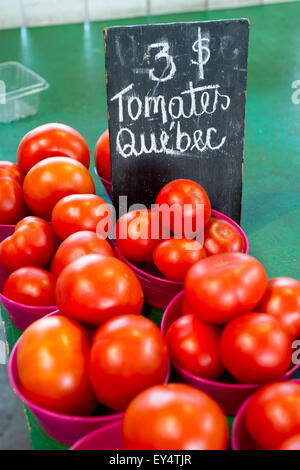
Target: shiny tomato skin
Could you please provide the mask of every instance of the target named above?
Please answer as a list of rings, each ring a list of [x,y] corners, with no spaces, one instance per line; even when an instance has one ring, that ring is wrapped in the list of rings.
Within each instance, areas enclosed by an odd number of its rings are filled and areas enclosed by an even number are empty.
[[[122,215],[117,222],[115,231],[116,235],[116,242],[119,249],[124,257],[132,261],[139,262],[150,260],[154,249],[159,242],[160,230],[153,234],[151,230],[155,231],[155,213],[150,210],[140,210],[138,211],[131,211]]]
[[[277,449],[287,439],[296,434],[300,433],[300,384],[293,382],[276,382],[271,384],[266,385],[258,390],[251,398],[245,412],[245,423],[249,434],[261,449],[272,450]]]
[[[87,168],[89,168],[90,158],[90,153],[87,143],[80,133],[68,125],[56,123],[49,123],[38,127],[30,131],[22,138],[17,151],[17,163],[26,174],[34,165],[40,161],[50,157],[62,156],[71,158],[81,163]]]
[[[280,379],[288,370],[291,364],[292,354],[292,348],[289,336],[285,329],[281,326],[277,319],[270,315],[257,313],[246,313],[235,318],[229,323],[225,327],[221,335],[220,345],[221,359],[226,369],[240,382],[248,384],[262,384]]]
[[[228,445],[228,426],[224,413],[215,401],[204,393],[188,385],[173,383],[171,384],[154,386],[139,394],[129,405],[125,412],[122,427],[122,439],[125,450],[226,450]]]
[[[90,254],[82,257],[74,261],[63,270],[58,278],[56,288],[56,296],[57,304],[62,314],[84,323],[96,326],[98,326],[105,321],[118,315],[127,314],[140,314],[143,308],[144,298],[142,288],[138,279],[133,271],[123,262],[115,258],[94,254]]]
[[[182,315],[194,315],[194,313],[193,309],[187,302],[185,298],[183,298],[181,307],[181,311]]]
[[[56,203],[62,198],[71,194],[95,194],[95,188],[93,180],[87,169],[81,163],[66,157],[53,157],[41,161],[31,168],[25,177],[23,187],[25,201],[33,214],[42,217],[47,220],[50,220],[52,211]]]
[[[267,276],[265,270],[260,262],[251,256],[240,253],[224,253],[226,254],[215,255],[200,261],[192,266],[186,275],[184,287],[185,291],[185,298],[188,303],[201,320],[212,323],[223,324],[229,321],[238,314],[252,311],[261,300],[267,286]]]
[[[14,225],[21,219],[27,215],[27,208],[24,199],[21,185],[19,183],[16,179],[9,176],[0,176],[0,224],[9,225]]]
[[[88,377],[88,361],[90,349],[89,339],[87,333],[78,323],[59,315],[45,317],[33,323],[25,330],[20,339],[17,351],[17,362],[20,388],[26,397],[37,405],[56,412],[70,415],[87,416],[93,413],[97,403]]]
[[[293,340],[300,334],[300,282],[292,278],[282,277],[278,277],[273,279],[269,280],[267,289],[260,303],[256,308],[256,311],[274,315],[289,332]]]
[[[4,285],[3,294],[9,299],[22,304],[33,306],[56,306],[55,297],[55,290],[56,280],[55,276],[41,268],[29,266],[17,269],[17,270],[10,274]]]
[[[90,378],[93,388],[100,403],[115,411],[123,411],[129,403],[137,394],[151,386],[163,383],[166,377],[168,366],[168,351],[165,339],[156,325],[148,319],[139,315],[132,315],[128,314],[116,317],[104,323],[97,331],[94,336],[90,357]]]
[[[54,232],[51,226],[44,220],[38,217],[32,216],[28,216],[23,219],[16,225],[14,233],[2,241],[0,245],[0,262],[7,271],[11,272],[23,266],[30,266],[45,267],[56,250],[57,244],[57,240]]]
[[[72,262],[81,257],[90,254],[99,254],[105,256],[110,256],[115,257],[114,252],[108,241],[100,238],[96,233],[89,231],[79,231],[81,232],[74,233],[65,239],[58,248],[51,262],[50,270],[55,276],[59,276],[63,269]]]
[[[0,176],[8,176],[13,178],[17,181],[22,185],[24,178],[24,173],[22,169],[15,163],[8,161],[0,161]]]
[[[94,158],[95,164],[98,174],[98,175],[102,177],[108,181],[111,181],[111,171],[110,150],[109,137],[109,133],[108,128],[99,138],[97,142],[95,147]]]
[[[202,378],[213,380],[217,379],[223,373],[223,366],[220,355],[219,346],[220,335],[216,331],[215,327],[201,321],[194,315],[184,315],[176,320],[167,331],[166,338],[171,360],[177,365],[189,372]]]
[[[183,282],[187,272],[192,265],[206,257],[206,253],[204,248],[198,241],[189,239],[178,239],[173,238],[161,241],[156,247],[153,253],[153,259],[156,266],[163,274],[168,279],[174,281]]]
[[[219,218],[212,217],[208,222],[205,227],[204,232],[204,247],[208,256],[229,252],[244,252],[244,243],[243,239],[241,235],[235,227],[228,222]]]
[[[292,436],[283,442],[280,446],[278,450],[300,450],[300,433]]]
[[[175,210],[175,216],[171,213],[170,222],[170,227],[171,231],[183,237],[194,238],[190,236],[191,231],[200,232],[208,221],[211,214],[211,206],[210,201],[204,188],[197,183],[193,181],[185,179],[177,179],[166,184],[161,190],[157,196],[156,203],[158,206],[165,204],[170,207],[176,204],[180,211]],[[200,209],[203,209],[203,222],[200,217],[200,223],[197,224],[197,204],[202,205]],[[177,224],[177,218],[181,223],[183,230],[179,234],[176,226]]]
[[[104,238],[108,235],[108,231],[107,227],[111,227],[112,217],[110,209],[107,203],[100,197],[94,194],[72,194],[61,199],[57,202],[52,211],[51,220],[53,228],[59,238],[63,240],[73,233],[83,230],[88,230],[96,232]],[[100,227],[99,222],[104,221],[109,219],[109,223],[105,224],[105,230],[98,231],[98,227]]]

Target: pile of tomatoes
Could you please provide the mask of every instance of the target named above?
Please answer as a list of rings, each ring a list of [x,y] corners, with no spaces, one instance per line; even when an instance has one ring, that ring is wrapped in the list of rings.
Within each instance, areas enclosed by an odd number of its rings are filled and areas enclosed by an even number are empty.
[[[24,305],[58,307],[60,314],[52,314],[31,324],[21,336],[17,349],[18,380],[22,393],[34,403],[54,412],[74,416],[86,416],[122,413],[122,433],[124,449],[226,449],[228,445],[228,426],[224,413],[216,402],[206,394],[188,385],[168,383],[170,361],[196,376],[212,380],[251,384],[265,384],[281,379],[291,366],[292,342],[300,333],[300,282],[287,278],[277,278],[269,281],[261,262],[245,253],[244,241],[238,230],[226,221],[211,216],[211,205],[205,190],[197,183],[187,180],[176,180],[167,184],[156,197],[157,207],[177,205],[182,210],[181,227],[185,236],[178,232],[174,213],[166,225],[156,210],[131,211],[121,216],[116,225],[116,243],[123,257],[152,270],[154,265],[162,278],[185,283],[180,315],[164,336],[154,323],[142,315],[144,302],[142,286],[134,271],[117,257],[113,244],[106,236],[112,215],[109,205],[95,193],[95,186],[88,170],[90,155],[87,143],[77,131],[62,124],[49,124],[30,131],[19,144],[16,163],[0,162],[0,224],[15,225],[14,233],[0,243],[0,264],[9,274],[2,293],[10,299]],[[263,412],[264,403],[273,398],[267,387],[294,387],[289,384],[268,385],[254,395],[247,412],[248,433],[263,448],[293,445],[284,441],[300,432],[298,420],[289,436],[284,430],[279,437],[275,418]],[[95,152],[95,162],[98,174],[109,182],[111,178],[108,130],[99,139]],[[194,236],[199,203],[203,211],[202,226],[203,244]],[[260,428],[253,418],[258,412],[262,423]],[[269,438],[260,431],[264,425],[269,428]],[[159,236],[153,237],[153,224]],[[187,203],[190,208],[187,213],[184,208]],[[163,237],[166,229],[170,235]]]

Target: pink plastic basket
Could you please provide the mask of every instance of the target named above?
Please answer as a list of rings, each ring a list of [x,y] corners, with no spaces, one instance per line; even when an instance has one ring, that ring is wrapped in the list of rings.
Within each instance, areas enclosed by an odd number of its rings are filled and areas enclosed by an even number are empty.
[[[141,282],[143,289],[145,298],[145,302],[156,308],[163,310],[167,307],[170,302],[183,288],[183,282],[177,282],[169,280],[149,274],[132,263],[122,255],[116,244],[115,250],[119,258],[134,270]],[[242,236],[244,243],[244,251],[247,255],[249,251],[249,243],[245,233],[238,224],[225,215],[215,210],[212,210],[212,215],[228,222],[236,228]]]
[[[35,404],[24,396],[19,386],[17,363],[17,350],[20,338],[14,346],[11,353],[8,366],[8,370],[10,382],[15,392],[19,397],[28,407],[37,419],[42,429],[51,437],[55,440],[65,445],[70,446],[87,434],[106,425],[122,418],[123,413],[114,413],[102,416],[80,417],[62,414],[48,410]],[[170,365],[169,365],[164,383],[168,383],[170,374]],[[48,316],[59,314],[58,310]]]
[[[0,264],[0,300],[3,306],[6,311],[9,318],[12,322],[19,330],[24,331],[30,324],[48,314],[54,311],[59,307],[53,306],[42,307],[25,305],[11,300],[6,297],[2,294],[5,282],[9,275]]]
[[[246,409],[250,401],[251,397],[250,397],[242,404],[237,413],[233,424],[232,431],[231,446],[233,450],[261,450],[257,445],[251,438],[247,431],[245,424],[245,415]],[[300,383],[300,379],[295,379],[293,382]]]
[[[112,183],[99,175],[95,166],[95,172],[98,177],[101,181],[110,199],[112,200]]]
[[[15,225],[6,225],[0,224],[0,243],[6,238],[14,233],[15,227]]]
[[[98,429],[85,436],[74,444],[71,450],[123,450],[123,445],[122,441],[121,432],[122,421],[120,420],[113,423],[104,426],[100,429]]]
[[[243,402],[262,385],[257,384],[224,383],[205,379],[196,376],[183,369],[172,362],[172,365],[177,375],[181,381],[189,384],[205,392],[219,403],[226,415],[234,416]],[[183,291],[170,302],[162,318],[161,329],[162,333],[165,335],[172,323],[181,316],[181,306],[183,298]],[[282,378],[281,380],[286,380],[291,379],[300,365],[300,363],[291,368]]]

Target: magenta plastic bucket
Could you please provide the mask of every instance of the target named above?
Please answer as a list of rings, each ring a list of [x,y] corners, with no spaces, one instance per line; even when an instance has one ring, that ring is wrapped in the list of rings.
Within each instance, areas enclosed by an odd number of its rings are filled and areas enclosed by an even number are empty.
[[[172,362],[172,365],[178,377],[182,382],[187,383],[203,391],[217,401],[224,411],[226,415],[233,416],[235,415],[244,401],[259,388],[263,385],[261,384],[249,384],[231,383],[219,382],[200,378],[193,374],[188,372]],[[183,298],[183,291],[170,302],[170,303],[165,311],[162,319],[161,328],[162,333],[165,335],[172,323],[181,316],[181,306]],[[280,380],[290,380],[300,366],[300,363],[291,368]]]
[[[15,225],[6,225],[0,224],[0,243],[6,238],[14,233],[15,229]]]
[[[249,397],[241,406],[237,413],[233,424],[232,431],[231,444],[232,450],[261,450],[257,445],[252,439],[249,434],[246,428],[245,421],[245,415],[247,407],[252,397]],[[295,379],[294,382],[300,383],[300,379]]]
[[[105,188],[106,191],[110,199],[112,200],[112,183],[99,175],[95,166],[95,172],[97,176],[98,176],[102,183]]]
[[[14,301],[9,299],[2,294],[4,285],[9,275],[0,264],[0,300],[3,306],[6,311],[9,318],[12,322],[19,330],[23,331],[32,323],[37,320],[54,311],[59,307],[53,306],[42,307],[25,305]]]
[[[123,450],[123,446],[121,433],[122,427],[122,422],[123,421],[119,420],[115,422],[102,427],[85,436],[74,444],[71,450]]]
[[[170,302],[183,288],[183,282],[177,282],[168,280],[148,273],[138,267],[123,256],[116,245],[115,249],[119,258],[135,271],[143,287],[145,302],[158,309],[165,310]],[[230,218],[218,211],[212,209],[212,215],[228,222],[236,228],[243,238],[244,244],[244,253],[249,253],[249,243],[246,235],[239,225],[237,224]]]
[[[70,446],[83,437],[91,432],[117,420],[121,420],[123,413],[116,413],[100,416],[96,416],[80,417],[62,414],[48,410],[35,404],[24,396],[19,386],[17,363],[17,350],[20,338],[14,346],[11,353],[8,366],[9,377],[12,387],[23,403],[25,403],[37,419],[42,429],[51,437],[55,440],[65,445]],[[169,365],[164,383],[168,383],[170,374],[170,365]],[[49,315],[59,314],[59,311],[55,311]]]

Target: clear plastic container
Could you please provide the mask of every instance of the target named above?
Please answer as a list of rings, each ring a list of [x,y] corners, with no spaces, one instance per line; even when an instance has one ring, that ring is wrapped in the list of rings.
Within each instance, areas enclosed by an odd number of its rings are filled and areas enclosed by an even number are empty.
[[[8,123],[37,113],[39,104],[40,92],[49,88],[47,81],[37,74],[21,64],[17,62],[10,61],[0,64],[0,123]]]

